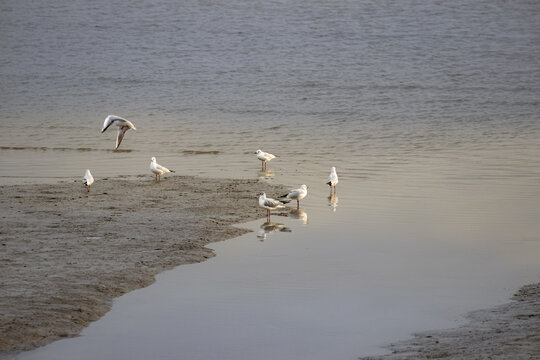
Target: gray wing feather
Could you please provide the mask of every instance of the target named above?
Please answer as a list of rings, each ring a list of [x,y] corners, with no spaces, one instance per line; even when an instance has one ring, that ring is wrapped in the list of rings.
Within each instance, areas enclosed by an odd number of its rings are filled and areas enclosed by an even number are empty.
[[[272,199],[266,199],[264,202],[264,206],[273,207],[274,207],[278,206],[282,204],[280,201]]]

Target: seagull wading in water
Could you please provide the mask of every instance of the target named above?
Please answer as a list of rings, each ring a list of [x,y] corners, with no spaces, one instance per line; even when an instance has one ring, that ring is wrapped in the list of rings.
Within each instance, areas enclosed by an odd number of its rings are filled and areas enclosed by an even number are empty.
[[[270,198],[267,198],[265,193],[260,191],[259,196],[259,206],[265,208],[267,211],[267,218],[269,221],[270,217],[270,211],[285,207],[283,203],[281,201]]]
[[[175,171],[158,164],[155,157],[153,157],[152,156],[150,165],[150,169],[156,176],[156,181],[160,181],[160,176],[164,174],[164,173],[175,172]]]
[[[338,178],[335,167],[332,167],[331,170],[330,175],[329,175],[327,184],[330,186],[331,193],[336,193],[336,186],[338,183]]]
[[[88,193],[89,191],[90,193],[90,186],[93,184],[94,180],[94,179],[89,169],[86,169],[86,171],[83,180],[83,184],[86,188]]]
[[[261,151],[263,150],[258,149],[254,154],[256,154],[258,159],[262,161],[261,168],[262,170],[266,169],[266,163],[271,160],[275,158],[276,156],[272,154]]]
[[[303,183],[300,187],[300,188],[292,190],[287,194],[281,196],[280,198],[286,198],[292,200],[296,200],[297,202],[297,208],[299,208],[299,201],[303,199],[307,194],[307,190],[308,186],[304,184]]]
[[[118,127],[118,131],[116,143],[116,149],[118,149],[127,130],[131,129],[136,130],[136,127],[129,121],[125,119],[118,116],[113,115],[109,115],[105,120],[101,132],[102,133],[108,129],[112,124],[116,125]]]

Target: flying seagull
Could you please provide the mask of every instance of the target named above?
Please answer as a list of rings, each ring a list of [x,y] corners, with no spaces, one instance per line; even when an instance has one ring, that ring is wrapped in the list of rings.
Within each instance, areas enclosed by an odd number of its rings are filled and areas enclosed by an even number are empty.
[[[118,127],[118,131],[116,143],[116,149],[118,149],[127,130],[131,129],[136,130],[136,127],[129,121],[125,119],[118,116],[113,115],[109,115],[105,120],[101,132],[102,133],[108,129],[112,124],[116,125]]]
[[[151,157],[150,169],[156,176],[156,181],[160,181],[160,176],[166,173],[172,172],[176,172],[175,171],[167,168],[157,163],[155,157]]]

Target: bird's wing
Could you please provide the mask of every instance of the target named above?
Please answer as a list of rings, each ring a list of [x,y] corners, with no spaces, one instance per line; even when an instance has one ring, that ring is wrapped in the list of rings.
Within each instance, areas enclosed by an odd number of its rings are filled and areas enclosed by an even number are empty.
[[[296,198],[300,195],[300,191],[302,190],[299,189],[295,189],[291,191],[288,195],[289,198]]]
[[[119,147],[126,132],[129,128],[128,126],[123,126],[119,128],[118,131],[116,143],[116,150]]]
[[[163,166],[156,163],[155,166],[157,170],[164,172],[171,172],[171,170]]]
[[[102,133],[109,128],[112,123],[114,122],[115,118],[114,116],[110,115],[105,119],[101,132],[103,132]]]
[[[271,207],[276,207],[283,204],[280,201],[273,199],[266,198],[264,202],[264,206]]]

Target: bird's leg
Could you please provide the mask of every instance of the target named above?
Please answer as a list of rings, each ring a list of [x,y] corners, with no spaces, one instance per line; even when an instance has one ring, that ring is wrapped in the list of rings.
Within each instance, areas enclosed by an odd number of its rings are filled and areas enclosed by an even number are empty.
[[[297,200],[297,209],[299,209],[299,200]]]

